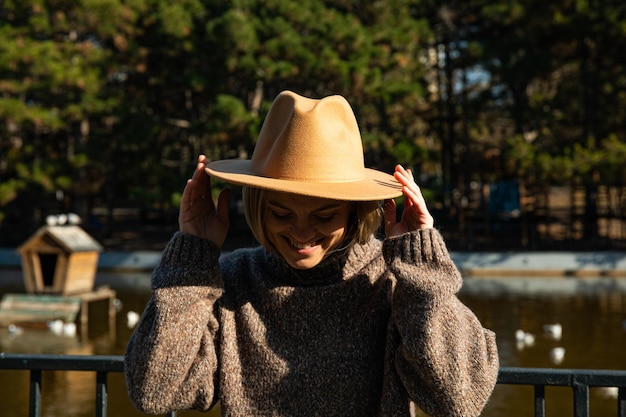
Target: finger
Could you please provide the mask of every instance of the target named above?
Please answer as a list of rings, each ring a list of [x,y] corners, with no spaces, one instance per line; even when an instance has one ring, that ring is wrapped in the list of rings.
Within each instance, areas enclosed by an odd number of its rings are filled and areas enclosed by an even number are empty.
[[[179,229],[182,231],[184,230],[184,224],[189,214],[191,206],[191,196],[192,180],[188,178],[185,188],[184,188],[180,204],[178,218]]]
[[[431,218],[427,205],[423,196],[417,187],[417,192],[411,189],[406,191],[407,198],[405,205],[407,209],[412,209],[416,216],[427,218]],[[430,220],[427,221],[430,222]]]
[[[218,197],[217,210],[217,216],[223,224],[228,225],[229,223],[229,214],[230,192],[228,188],[221,191]]]
[[[415,183],[411,170],[408,170],[401,166],[402,165],[397,165],[394,174],[395,179],[399,182],[404,186],[407,186],[411,184],[415,184]]]
[[[204,179],[205,171],[204,173],[204,168],[206,165],[205,161],[200,161],[200,157],[196,165],[194,172],[192,176],[192,179],[196,180],[201,181]]]
[[[403,194],[414,203],[425,203],[420,187],[418,186],[413,177],[411,169],[406,170],[398,164],[397,170],[394,174],[398,180],[403,186]]]
[[[426,204],[420,189],[416,184],[412,186],[404,186],[402,191],[405,196],[407,200],[406,204]]]
[[[383,207],[383,214],[386,234],[388,235],[387,230],[392,226],[396,224],[397,220],[396,208],[396,204],[393,199],[385,200]]]
[[[410,194],[410,197],[407,197],[407,202],[406,207],[411,209],[416,217],[419,218],[419,228],[426,228],[433,227],[434,223],[434,220],[428,209],[426,202],[418,186],[414,189],[408,190],[406,194]]]
[[[190,188],[190,201],[205,199],[211,199],[211,178],[205,171],[206,163],[207,159],[204,155],[200,155],[194,172],[192,176]]]
[[[192,180],[188,179],[185,186],[183,190],[180,206],[181,206],[181,209],[185,207],[189,204],[191,191],[191,184]]]

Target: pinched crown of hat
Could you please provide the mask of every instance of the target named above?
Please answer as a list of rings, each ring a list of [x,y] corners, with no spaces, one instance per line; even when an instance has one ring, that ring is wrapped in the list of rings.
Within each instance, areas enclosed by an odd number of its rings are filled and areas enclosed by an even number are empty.
[[[209,163],[206,168],[207,174],[234,184],[324,198],[354,201],[365,201],[392,198],[401,195],[401,186],[393,176],[364,166],[363,151],[359,129],[353,112],[346,99],[338,95],[329,96],[318,100],[304,97],[289,91],[280,92],[274,101],[263,124],[251,160],[222,160]]]

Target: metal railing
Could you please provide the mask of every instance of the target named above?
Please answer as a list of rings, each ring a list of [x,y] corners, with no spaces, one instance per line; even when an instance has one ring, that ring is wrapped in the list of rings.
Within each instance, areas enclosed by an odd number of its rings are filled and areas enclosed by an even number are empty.
[[[626,417],[626,371],[608,370],[557,369],[532,368],[501,368],[498,379],[498,384],[521,385],[534,386],[534,407],[535,417],[546,417],[546,403],[545,390],[546,386],[552,386],[571,387],[573,392],[574,417],[589,417],[589,393],[591,387],[608,387],[617,389],[617,403],[616,416],[621,417]]]
[[[107,380],[108,374],[113,372],[122,373],[124,369],[123,356],[54,355],[48,354],[8,354],[0,353],[0,370],[22,370],[30,372],[29,417],[41,417],[42,407],[42,371],[84,371],[96,373],[96,390],[95,409],[96,417],[106,417],[108,401],[108,384]],[[176,412],[166,414],[167,417],[176,417]]]
[[[507,385],[525,385],[534,387],[534,408],[536,417],[545,417],[546,402],[545,391],[546,386],[570,387],[573,391],[574,417],[589,417],[589,392],[591,387],[612,387],[618,390],[616,416],[626,417],[626,371],[606,370],[559,369],[502,367],[500,371],[497,383]],[[42,371],[84,371],[96,373],[96,401],[95,408],[97,417],[107,417],[108,373],[122,373],[124,369],[123,356],[48,355],[44,354],[8,354],[0,353],[0,370],[22,370],[30,372],[29,417],[40,417],[42,409]],[[175,417],[177,412],[170,412],[166,417]]]

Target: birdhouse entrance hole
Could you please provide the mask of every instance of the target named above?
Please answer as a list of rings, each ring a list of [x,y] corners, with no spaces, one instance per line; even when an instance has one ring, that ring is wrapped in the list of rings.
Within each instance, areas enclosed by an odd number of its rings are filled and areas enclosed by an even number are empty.
[[[38,253],[41,268],[42,278],[44,288],[50,287],[54,287],[54,278],[55,276],[58,258],[57,254]]]

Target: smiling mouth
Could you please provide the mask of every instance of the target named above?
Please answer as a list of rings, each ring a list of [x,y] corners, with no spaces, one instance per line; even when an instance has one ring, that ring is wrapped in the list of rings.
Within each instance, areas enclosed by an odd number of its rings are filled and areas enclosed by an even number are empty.
[[[320,240],[312,242],[301,243],[290,240],[289,239],[290,244],[297,249],[301,250],[305,249],[309,249],[315,246],[320,245],[318,244],[322,241]]]

